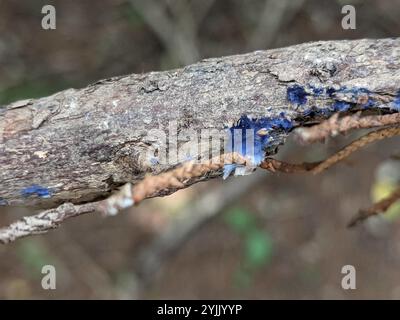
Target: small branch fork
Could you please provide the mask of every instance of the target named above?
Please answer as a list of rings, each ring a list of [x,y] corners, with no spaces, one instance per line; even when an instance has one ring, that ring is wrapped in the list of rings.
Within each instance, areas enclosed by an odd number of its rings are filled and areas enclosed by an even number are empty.
[[[300,128],[295,131],[295,138],[302,143],[312,143],[318,141],[325,140],[326,138],[342,134],[354,129],[364,129],[378,127],[384,128],[369,133],[348,145],[341,150],[322,162],[310,163],[295,165],[280,163],[275,163],[276,168],[281,168],[281,171],[290,173],[305,172],[320,173],[333,165],[346,158],[352,153],[373,142],[400,135],[400,113],[385,115],[361,117],[360,113],[340,118],[338,113],[329,119],[319,124],[309,128]],[[400,186],[399,189],[395,190],[390,196],[376,203],[367,209],[361,209],[357,215],[349,222],[348,227],[353,227],[371,216],[386,212],[392,204],[400,200]],[[261,166],[268,166],[268,164],[264,164]],[[277,160],[270,160],[275,162]]]
[[[108,215],[114,215],[124,209],[140,203],[144,199],[153,197],[157,192],[165,190],[179,190],[190,185],[192,179],[202,177],[214,171],[219,171],[227,164],[250,165],[249,160],[237,153],[228,153],[201,163],[193,161],[187,162],[175,169],[155,176],[148,176],[134,186],[129,183],[125,184],[117,193],[102,201],[78,205],[66,203],[56,208],[47,210],[33,216],[25,217],[20,220],[0,229],[0,243],[8,243],[25,236],[45,233],[52,229],[57,228],[64,220],[83,214],[97,212],[102,212]],[[362,117],[358,114],[341,118],[335,115],[328,120],[312,127],[296,129],[295,134],[300,141],[307,143],[318,141],[354,129],[380,127],[384,127],[369,133],[345,147],[325,160],[319,162],[295,164],[288,163],[267,157],[260,165],[260,168],[273,172],[294,173],[309,173],[318,174],[351,155],[352,153],[373,142],[400,135],[400,113],[387,115]],[[352,219],[349,225],[351,227],[371,216],[384,212],[394,203],[400,199],[400,188],[390,196],[365,210],[360,210],[359,214]]]

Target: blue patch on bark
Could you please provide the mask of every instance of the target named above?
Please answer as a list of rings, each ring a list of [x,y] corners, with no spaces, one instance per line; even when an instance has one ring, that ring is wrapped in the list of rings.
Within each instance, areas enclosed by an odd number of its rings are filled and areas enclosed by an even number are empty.
[[[333,111],[338,112],[343,112],[349,110],[351,108],[351,104],[347,102],[341,101],[335,101],[333,104]]]
[[[368,109],[376,106],[377,102],[373,94],[369,89],[361,87],[348,87],[344,86],[336,88],[334,87],[319,87],[312,85],[308,85],[304,87],[296,85],[287,88],[287,98],[291,103],[304,104],[307,100],[307,96],[329,98],[335,100],[327,107],[330,111],[341,112],[347,111],[356,105],[360,106],[363,109]],[[398,94],[391,105],[393,105],[393,109],[400,111],[400,90]],[[312,114],[321,113],[316,111],[317,108],[314,106],[310,109],[303,111],[305,116],[308,116]],[[362,101],[367,101],[363,103]]]
[[[287,99],[290,103],[294,104],[301,105],[305,104],[307,101],[307,95],[309,95],[302,86],[298,85],[294,85],[287,88]]]
[[[32,185],[21,190],[21,195],[25,197],[33,196],[37,196],[43,198],[50,198],[51,196],[51,192],[48,188],[37,185]]]
[[[309,86],[314,96],[319,96],[323,94],[325,89],[322,87],[316,87],[312,85]]]
[[[239,120],[236,124],[229,129],[229,137],[225,149],[225,153],[236,152],[250,159],[253,165],[257,166],[262,162],[265,157],[265,151],[273,138],[269,133],[273,131],[278,131],[289,132],[293,127],[292,121],[286,118],[284,113],[282,113],[277,117],[270,117],[255,119],[250,118],[244,115]],[[233,164],[224,166],[224,177],[229,176],[231,172],[237,168],[237,165]]]
[[[306,117],[311,117],[311,118],[318,115],[321,116],[328,116],[332,114],[334,112],[329,108],[328,107],[322,108],[312,107],[303,111],[303,116]]]
[[[393,106],[395,106],[392,108],[398,111],[400,111],[400,90],[399,90],[393,102]]]

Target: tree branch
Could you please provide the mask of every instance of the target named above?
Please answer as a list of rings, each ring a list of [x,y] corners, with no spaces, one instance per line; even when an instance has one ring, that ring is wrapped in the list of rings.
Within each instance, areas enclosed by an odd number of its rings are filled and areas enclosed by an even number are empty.
[[[206,129],[223,131],[232,125],[244,114],[257,118],[266,118],[273,121],[282,114],[296,127],[321,121],[342,108],[347,112],[367,109],[371,112],[389,113],[400,109],[399,89],[400,85],[400,38],[374,40],[335,41],[308,43],[296,46],[227,57],[208,59],[181,69],[143,74],[136,74],[102,80],[83,89],[69,89],[41,99],[29,99],[11,104],[0,109],[0,205],[24,205],[39,208],[54,208],[65,203],[73,204],[66,215],[56,208],[43,213],[44,225],[50,216],[55,226],[64,218],[87,212],[94,205],[84,203],[100,201],[107,198],[118,188],[128,182],[135,186],[147,174],[157,175],[175,168],[188,159],[168,153],[169,162],[158,161],[160,152],[175,146],[197,150],[195,158],[204,151],[198,149],[198,141],[189,140],[184,130],[189,128],[196,132]],[[272,127],[269,133],[269,141],[266,156],[276,153],[277,147],[283,143],[289,132]],[[190,184],[221,175],[219,170],[190,180]],[[166,195],[176,190],[156,190],[152,196]],[[175,141],[168,134],[175,128],[178,134]],[[156,135],[150,134],[152,129],[159,129]],[[168,138],[163,139],[160,133],[166,132]],[[23,224],[14,230],[25,230]]]

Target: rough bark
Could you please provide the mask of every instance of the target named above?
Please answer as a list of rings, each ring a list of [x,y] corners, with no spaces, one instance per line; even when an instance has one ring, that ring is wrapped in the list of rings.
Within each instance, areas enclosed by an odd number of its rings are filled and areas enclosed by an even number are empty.
[[[47,208],[51,208],[66,202],[77,204],[98,200],[106,197],[117,187],[127,182],[137,182],[147,173],[156,174],[172,168],[175,164],[165,165],[152,163],[151,159],[142,156],[155,140],[147,135],[150,129],[158,128],[168,131],[169,121],[176,120],[178,132],[186,128],[197,130],[206,129],[221,129],[230,126],[244,114],[256,117],[275,117],[282,112],[300,126],[311,119],[304,119],[304,110],[311,107],[322,108],[336,97],[324,97],[309,100],[303,105],[290,104],[287,100],[287,87],[296,84],[303,86],[340,86],[364,88],[380,98],[381,103],[374,105],[375,109],[388,107],[400,89],[400,38],[392,39],[316,42],[284,48],[219,58],[207,59],[184,68],[170,71],[128,75],[99,81],[82,89],[69,89],[41,99],[32,99],[16,102],[0,109],[0,203],[7,205],[24,205]],[[52,191],[50,197],[26,196],[22,191],[31,185],[41,185]],[[273,153],[276,146],[283,143],[286,133],[277,132],[269,152]],[[187,142],[183,138],[177,141],[178,145]],[[162,142],[158,140],[159,147],[163,148]]]

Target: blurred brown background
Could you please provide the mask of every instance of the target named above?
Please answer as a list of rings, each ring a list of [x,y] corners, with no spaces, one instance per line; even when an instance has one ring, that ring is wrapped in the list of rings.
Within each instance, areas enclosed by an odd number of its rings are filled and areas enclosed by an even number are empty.
[[[400,223],[396,218],[398,209],[385,218],[373,219],[353,230],[346,229],[346,223],[357,210],[371,203],[371,189],[384,188],[375,174],[382,162],[397,152],[400,139],[392,139],[368,148],[320,176],[269,175],[262,172],[247,177],[202,183],[168,197],[149,200],[125,214],[105,219],[99,216],[83,216],[67,222],[61,228],[46,235],[24,239],[0,248],[0,298],[288,298],[400,298]],[[65,88],[84,86],[99,79],[117,75],[175,68],[208,57],[234,54],[318,40],[393,37],[400,35],[400,2],[396,0],[361,0],[357,1],[311,0],[256,0],[148,1],[130,0],[76,1],[0,0],[0,105],[23,98],[44,96]],[[323,145],[301,148],[290,142],[282,149],[283,158],[297,161],[322,159],[356,136],[352,135]],[[53,4],[57,11],[57,30],[41,30],[41,7],[46,4]],[[357,9],[357,30],[341,29],[341,6],[352,3]],[[41,267],[47,264],[55,265],[57,272],[57,290],[41,289]],[[345,291],[341,288],[342,266],[351,264],[357,269],[357,289]],[[24,215],[34,213],[28,208],[0,210],[0,225],[4,225]]]

